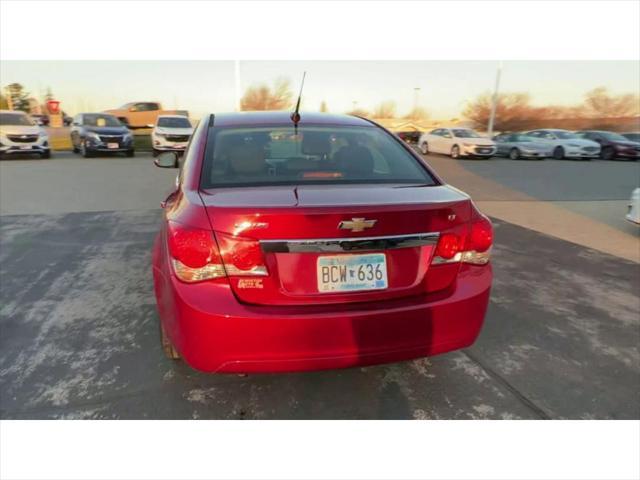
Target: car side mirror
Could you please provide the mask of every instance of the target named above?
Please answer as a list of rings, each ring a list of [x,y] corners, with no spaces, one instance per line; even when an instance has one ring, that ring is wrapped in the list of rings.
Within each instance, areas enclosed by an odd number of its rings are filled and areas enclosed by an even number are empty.
[[[164,168],[178,168],[179,164],[178,159],[178,154],[175,152],[169,151],[171,152],[165,152],[161,153],[156,157],[154,159],[154,163],[157,167]]]

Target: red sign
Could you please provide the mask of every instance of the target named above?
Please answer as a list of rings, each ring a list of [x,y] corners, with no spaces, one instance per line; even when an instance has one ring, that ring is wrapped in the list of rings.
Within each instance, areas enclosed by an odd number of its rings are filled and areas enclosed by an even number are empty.
[[[47,108],[50,114],[58,114],[59,112],[59,108],[60,102],[55,100],[49,100],[45,103],[47,104]]]

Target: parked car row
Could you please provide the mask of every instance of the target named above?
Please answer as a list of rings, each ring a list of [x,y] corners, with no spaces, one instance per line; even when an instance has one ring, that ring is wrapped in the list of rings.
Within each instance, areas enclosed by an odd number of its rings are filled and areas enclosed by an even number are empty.
[[[551,157],[555,159],[586,159],[600,158],[611,160],[615,158],[628,159],[640,159],[640,142],[636,141],[640,134],[632,133],[623,135],[606,131],[586,130],[575,132],[559,129],[541,129],[524,132],[508,132],[499,134],[490,139],[468,128],[447,127],[435,129],[420,136],[418,146],[423,154],[434,153],[448,154],[453,158],[468,157],[478,157],[505,156],[514,160],[522,158],[531,159],[542,159]]]

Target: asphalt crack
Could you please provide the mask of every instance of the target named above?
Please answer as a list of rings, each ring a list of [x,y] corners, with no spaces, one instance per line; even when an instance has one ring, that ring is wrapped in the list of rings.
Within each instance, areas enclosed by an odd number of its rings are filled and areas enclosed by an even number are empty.
[[[500,384],[506,389],[523,405],[532,411],[540,419],[549,420],[553,418],[541,408],[528,398],[504,378],[491,368],[486,365],[473,355],[467,350],[463,350],[462,353],[481,368],[494,380]]]

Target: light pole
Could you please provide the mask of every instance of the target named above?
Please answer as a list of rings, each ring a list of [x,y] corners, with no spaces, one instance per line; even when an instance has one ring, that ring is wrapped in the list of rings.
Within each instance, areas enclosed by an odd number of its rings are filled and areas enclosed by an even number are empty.
[[[414,113],[417,112],[419,100],[419,97],[420,87],[414,87],[414,109],[413,107]]]
[[[498,94],[501,74],[502,68],[502,61],[500,61],[498,67],[495,84],[494,92],[492,100],[491,112],[490,115],[487,130],[488,136],[491,137],[493,133],[493,129],[496,111],[498,99]]]

